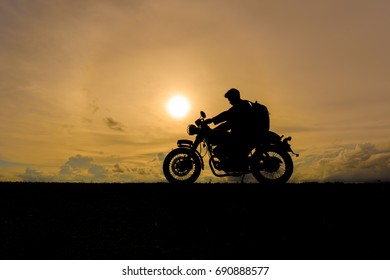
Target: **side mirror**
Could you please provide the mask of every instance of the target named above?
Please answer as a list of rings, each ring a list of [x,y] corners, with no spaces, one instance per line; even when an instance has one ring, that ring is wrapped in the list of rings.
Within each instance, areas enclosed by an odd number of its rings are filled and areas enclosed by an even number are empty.
[[[205,112],[201,111],[200,114],[202,118],[206,118],[206,116]]]

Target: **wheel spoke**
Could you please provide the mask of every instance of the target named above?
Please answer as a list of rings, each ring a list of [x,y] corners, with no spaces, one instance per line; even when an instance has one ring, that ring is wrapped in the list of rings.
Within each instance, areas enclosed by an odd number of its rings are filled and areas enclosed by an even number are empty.
[[[190,183],[196,181],[200,174],[201,170],[201,162],[199,158],[196,154],[191,153],[189,149],[183,148],[177,148],[167,155],[164,161],[163,167],[163,171],[165,176],[169,182],[174,183]]]
[[[260,182],[285,182],[291,177],[293,167],[291,157],[286,152],[282,152],[276,149],[272,148],[263,154],[259,156],[258,160],[252,173],[256,179]]]

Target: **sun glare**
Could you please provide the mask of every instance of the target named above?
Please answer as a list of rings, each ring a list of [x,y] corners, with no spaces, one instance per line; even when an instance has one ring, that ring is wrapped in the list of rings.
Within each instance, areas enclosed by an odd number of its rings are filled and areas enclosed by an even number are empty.
[[[168,113],[173,117],[176,118],[181,118],[185,117],[188,113],[190,109],[190,104],[187,98],[184,97],[180,95],[175,95],[177,96],[174,96],[168,101],[167,106]]]

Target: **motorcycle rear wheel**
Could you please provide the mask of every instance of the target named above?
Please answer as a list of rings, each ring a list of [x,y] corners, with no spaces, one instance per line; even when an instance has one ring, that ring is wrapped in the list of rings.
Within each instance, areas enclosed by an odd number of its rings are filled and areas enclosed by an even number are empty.
[[[178,148],[173,150],[168,154],[164,160],[163,165],[163,173],[167,180],[171,183],[194,183],[200,175],[201,171],[201,161],[196,153],[192,153],[190,149],[186,148]]]
[[[255,153],[253,157],[254,161],[251,166],[253,175],[259,183],[285,183],[289,180],[292,175],[293,171],[293,162],[288,152],[282,150],[276,147],[270,147],[265,151],[263,151],[261,155],[259,152]]]

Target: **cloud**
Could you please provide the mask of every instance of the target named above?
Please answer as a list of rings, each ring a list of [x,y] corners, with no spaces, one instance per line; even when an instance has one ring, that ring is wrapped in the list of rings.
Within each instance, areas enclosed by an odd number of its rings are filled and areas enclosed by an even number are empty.
[[[154,161],[161,162],[165,159],[166,154],[162,153],[157,153],[151,161],[152,162],[156,162]]]
[[[63,175],[72,175],[73,171],[72,172],[72,167],[69,165],[65,164],[65,165],[61,167],[59,173]]]
[[[129,172],[129,169],[125,166],[122,164],[115,164],[112,170],[112,172],[116,173],[120,173]]]
[[[343,182],[365,182],[390,181],[390,144],[375,145],[371,143],[364,143],[360,144],[341,146],[315,151],[311,155],[309,150],[302,153],[300,159],[295,160],[295,167],[293,179],[297,181],[325,181],[334,182],[338,181]]]
[[[11,162],[2,160],[0,160],[0,166],[8,167],[21,166],[26,165],[24,164],[15,162]]]
[[[76,182],[83,181],[81,182],[92,181],[103,181],[107,179],[108,171],[102,166],[94,163],[94,159],[87,156],[83,156],[78,154],[78,155],[69,158],[66,162],[60,169],[55,180],[62,181]]]
[[[79,155],[70,157],[53,177],[55,181],[70,182],[159,182],[164,181],[162,170],[162,161],[165,157],[163,153],[152,155],[150,160],[144,163],[139,162],[135,164],[130,162],[125,158],[119,162],[113,163],[111,158],[100,158],[98,163],[91,157]],[[129,163],[133,167],[128,167]]]
[[[65,164],[65,166],[69,166],[71,168],[75,170],[84,169],[86,169],[90,167],[93,160],[91,157],[83,156],[82,156],[78,154],[78,155],[69,158],[69,159]]]
[[[26,168],[24,174],[21,174],[16,177],[18,177],[22,179],[23,181],[28,182],[52,182],[54,177],[45,175],[42,172],[36,169],[30,168]]]
[[[351,183],[390,182],[390,143],[377,144],[367,143],[331,146],[326,148],[308,149],[300,152],[300,157],[294,159],[294,172],[290,182],[340,182]],[[94,158],[78,154],[67,159],[57,172],[51,173],[42,167],[27,167],[24,171],[15,170],[13,180],[21,180],[27,182],[149,182],[166,182],[162,169],[166,153],[144,154],[145,161],[134,161],[127,157],[102,157]],[[210,172],[207,164],[196,182],[238,182],[242,178],[217,178]],[[249,175],[244,178],[246,183],[257,181]],[[0,179],[11,178],[10,172],[3,174]],[[11,168],[6,166],[2,168]]]
[[[102,166],[93,164],[88,170],[88,173],[93,175],[93,179],[105,179],[108,173],[108,171]]]
[[[124,132],[125,131],[124,126],[123,124],[119,122],[112,119],[112,118],[109,117],[104,119],[105,123],[109,128],[113,130],[118,131]]]

